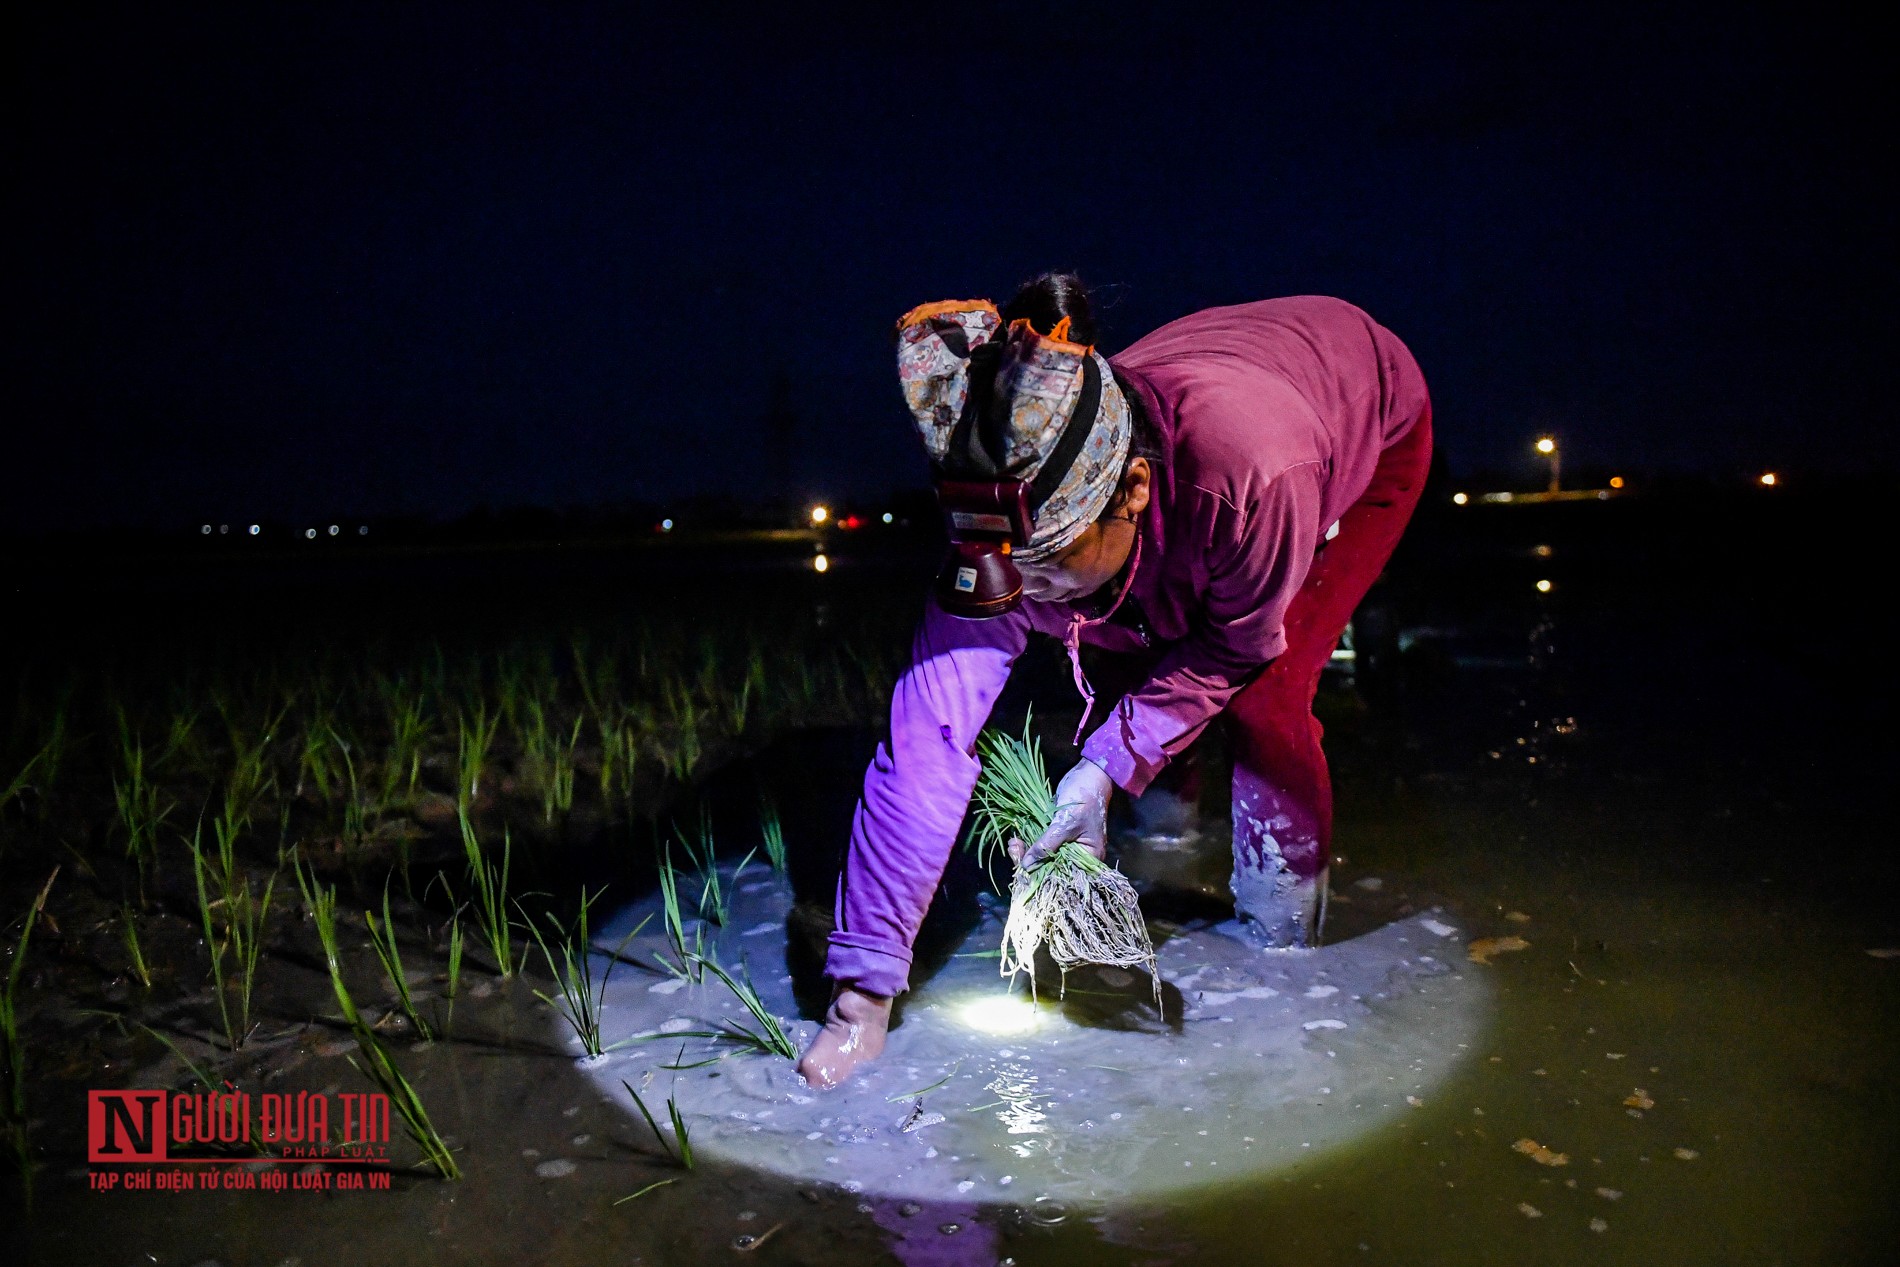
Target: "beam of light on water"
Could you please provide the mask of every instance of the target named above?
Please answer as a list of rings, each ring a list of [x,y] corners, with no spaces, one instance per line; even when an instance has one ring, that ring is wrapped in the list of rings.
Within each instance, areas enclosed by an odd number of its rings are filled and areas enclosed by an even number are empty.
[[[580,1071],[632,1117],[638,1113],[620,1083],[663,1078],[690,1123],[695,1153],[733,1165],[874,1198],[1029,1204],[1039,1199],[1096,1207],[1284,1174],[1324,1153],[1387,1131],[1439,1097],[1445,1079],[1468,1059],[1490,1012],[1490,989],[1465,963],[1458,920],[1423,913],[1316,952],[1270,956],[1213,929],[1182,930],[1160,949],[1170,999],[1159,1016],[1145,980],[1086,968],[1070,974],[1066,1001],[1048,994],[1035,1001],[1001,988],[988,955],[952,956],[907,994],[882,1056],[834,1090],[808,1088],[789,1059],[741,1051],[727,1039],[695,1036],[681,1045],[635,1041]],[[714,1031],[749,1020],[730,990],[715,982],[679,985],[650,973],[616,972],[606,987],[603,1037],[610,1043],[641,1035]],[[731,963],[750,950],[759,997],[802,1049],[818,1032],[815,1017],[799,1017],[790,974],[761,971],[763,946],[748,934],[784,928],[793,900],[785,882],[749,874],[736,887],[726,927],[706,926],[710,954]],[[609,949],[653,912],[648,898],[605,919],[595,943]],[[964,938],[971,953],[997,944],[1006,903],[987,906]],[[622,952],[643,963],[665,949],[650,923]]]
[[[1011,995],[998,994],[972,999],[959,1005],[956,1014],[960,1021],[971,1028],[990,1034],[1002,1035],[1026,1033],[1038,1028],[1043,1020],[1038,1008],[1027,1000]]]

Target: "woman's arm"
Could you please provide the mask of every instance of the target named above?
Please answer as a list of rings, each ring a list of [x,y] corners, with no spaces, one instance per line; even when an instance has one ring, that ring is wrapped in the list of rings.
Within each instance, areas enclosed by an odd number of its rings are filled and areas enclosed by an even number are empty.
[[[1145,685],[1125,696],[1083,745],[1082,753],[1131,794],[1141,793],[1172,757],[1187,748],[1241,687],[1285,649],[1284,620],[1287,608],[1305,578],[1319,540],[1322,472],[1317,463],[1306,463],[1281,472],[1244,506],[1213,494],[1202,494],[1188,530],[1211,559],[1202,622],[1163,656]]]
[[[962,620],[946,615],[933,599],[929,602],[914,641],[910,665],[893,688],[889,744],[880,746],[866,774],[836,899],[836,928],[830,938],[826,970],[831,979],[874,995],[893,996],[907,988],[912,943],[937,888],[979,774],[974,742],[1036,623],[1035,603],[991,620]]]

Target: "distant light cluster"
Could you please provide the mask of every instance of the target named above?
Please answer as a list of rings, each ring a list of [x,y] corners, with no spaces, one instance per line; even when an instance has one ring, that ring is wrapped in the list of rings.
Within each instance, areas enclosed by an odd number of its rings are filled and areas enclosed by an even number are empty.
[[[230,524],[213,525],[205,522],[200,529],[201,535],[230,535],[232,529]],[[251,523],[246,526],[241,526],[241,535],[257,538],[265,534],[262,523]],[[323,531],[328,535],[334,537],[341,535],[343,531],[342,524],[330,524]],[[310,527],[302,530],[302,536],[307,540],[315,540],[319,535],[319,528]],[[354,531],[358,537],[367,537],[371,531],[368,524],[359,524]]]

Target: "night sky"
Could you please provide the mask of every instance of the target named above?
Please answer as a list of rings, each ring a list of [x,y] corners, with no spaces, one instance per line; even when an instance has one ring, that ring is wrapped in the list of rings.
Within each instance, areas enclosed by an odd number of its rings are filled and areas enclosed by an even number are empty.
[[[1411,344],[1433,386],[1438,434],[1455,471],[1524,468],[1536,432],[1556,430],[1572,464],[1697,471],[1894,469],[1900,456],[1889,381],[1895,267],[1887,40],[1805,7],[1784,15],[1614,13],[1602,6],[1283,6],[1244,20],[1188,4],[1098,6],[979,2],[894,5],[876,19],[677,4],[663,18],[633,6],[244,6],[217,17],[46,4],[12,42],[20,81],[12,125],[7,519],[27,530],[353,514],[459,515],[477,506],[603,507],[704,493],[874,497],[924,480],[890,367],[889,324],[930,298],[1006,294],[1036,270],[1073,267],[1102,290],[1108,351],[1196,307],[1294,293],[1332,293],[1359,303]],[[787,406],[798,420],[796,458],[773,453],[766,420]]]

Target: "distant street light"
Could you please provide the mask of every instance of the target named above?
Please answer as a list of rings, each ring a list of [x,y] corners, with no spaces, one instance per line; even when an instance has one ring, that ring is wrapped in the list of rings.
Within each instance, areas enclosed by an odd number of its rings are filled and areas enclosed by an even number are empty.
[[[1620,490],[1625,487],[1625,482],[1622,476],[1612,476],[1609,481],[1609,486],[1611,489]]]
[[[1535,446],[1537,452],[1549,459],[1551,471],[1548,491],[1554,493],[1560,491],[1560,469],[1561,457],[1555,437],[1546,435],[1537,440]]]
[[[1462,506],[1466,505],[1469,500],[1468,495],[1463,492],[1458,492],[1453,495],[1452,500],[1455,505]]]
[[[1771,471],[1762,474],[1759,478],[1759,482],[1762,486],[1769,487],[1775,486],[1778,482],[1777,474]]]
[[[813,526],[823,525],[829,519],[830,513],[828,507],[821,505],[815,505],[810,512],[810,519]]]

